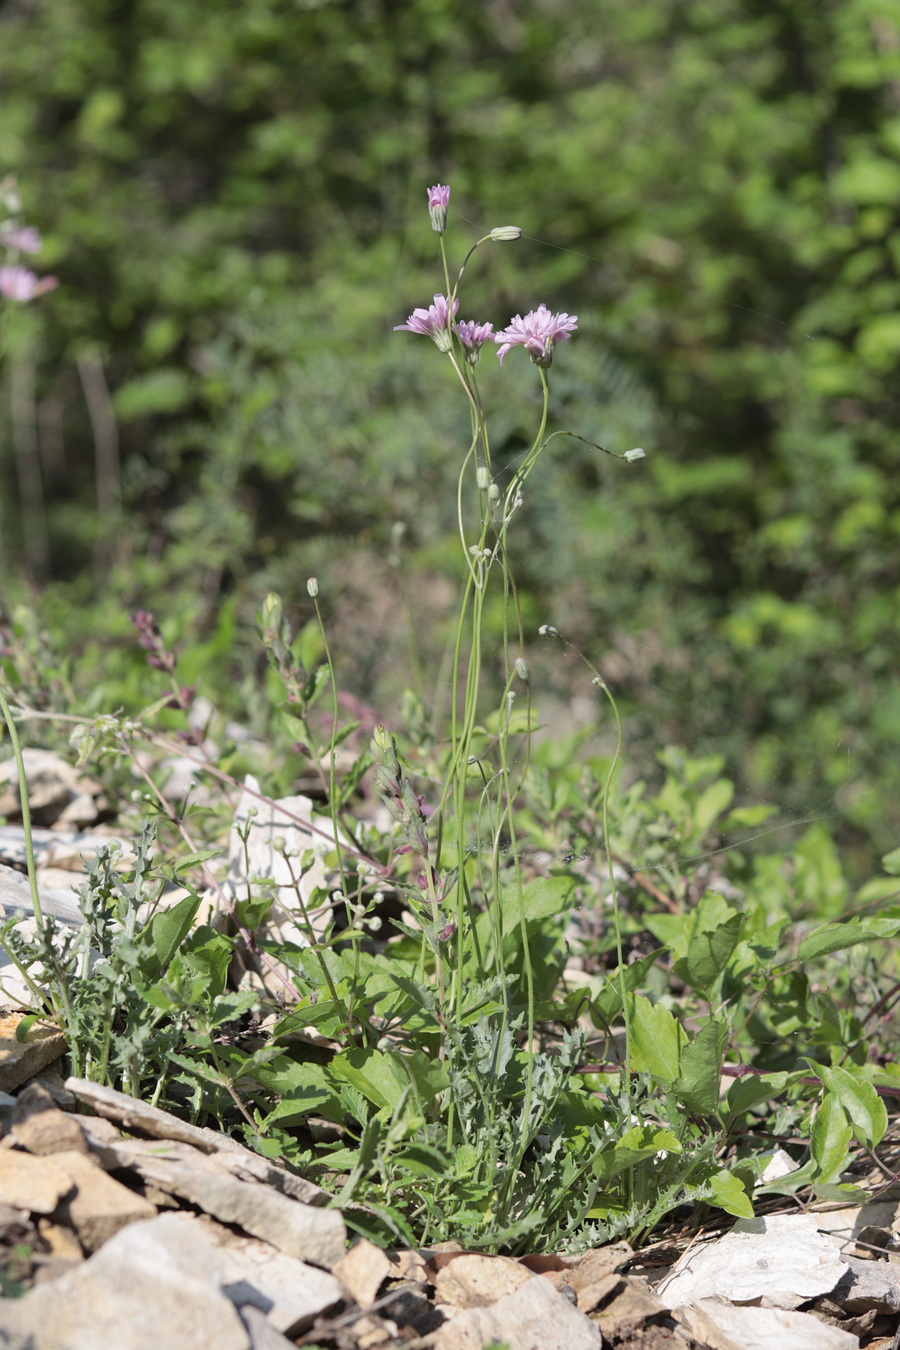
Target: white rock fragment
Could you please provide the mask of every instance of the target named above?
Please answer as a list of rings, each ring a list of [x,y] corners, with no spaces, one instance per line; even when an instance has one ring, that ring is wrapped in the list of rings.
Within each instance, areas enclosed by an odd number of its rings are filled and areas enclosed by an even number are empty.
[[[601,1331],[586,1315],[580,1312],[540,1274],[530,1278],[522,1287],[500,1299],[492,1306],[471,1308],[459,1313],[437,1331],[434,1350],[480,1350],[493,1341],[508,1345],[511,1350],[600,1350],[602,1341]]]
[[[753,1307],[736,1307],[730,1304],[713,1300],[701,1300],[697,1305],[678,1308],[676,1319],[691,1332],[702,1345],[715,1345],[717,1350],[800,1350],[859,1350],[859,1338],[853,1334],[822,1322],[809,1314],[773,1308]],[[710,1321],[724,1339],[711,1340],[708,1327]]]
[[[20,1300],[6,1300],[3,1309],[4,1350],[96,1350],[102,1346],[119,1350],[205,1350],[251,1350],[251,1339],[233,1302],[219,1289],[219,1256],[203,1234],[200,1220],[189,1227],[176,1215],[164,1215],[124,1228],[79,1268],[52,1281],[38,1285]]]
[[[670,1309],[706,1299],[723,1299],[742,1305],[760,1300],[769,1308],[794,1309],[808,1300],[830,1294],[849,1267],[840,1257],[840,1245],[835,1239],[818,1231],[815,1214],[774,1216],[737,1221],[732,1231],[717,1241],[687,1251],[656,1291]]]
[[[365,1238],[360,1238],[334,1267],[334,1273],[352,1298],[360,1308],[367,1309],[376,1299],[380,1286],[392,1271],[391,1262],[383,1250]]]

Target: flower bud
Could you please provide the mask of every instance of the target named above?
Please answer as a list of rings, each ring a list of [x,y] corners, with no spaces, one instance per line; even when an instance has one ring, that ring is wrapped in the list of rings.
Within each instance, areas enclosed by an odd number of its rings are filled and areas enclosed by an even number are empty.
[[[644,449],[639,447],[626,451],[623,457],[627,462],[632,463],[640,461],[646,457]]]
[[[449,186],[437,184],[427,189],[428,201],[428,206],[432,229],[442,235],[446,230],[449,199],[451,190]]]
[[[313,577],[308,579],[307,586],[308,593],[311,598],[317,597],[318,593],[318,583],[317,578]]]
[[[519,227],[511,226],[495,227],[490,232],[490,239],[495,242],[514,241],[521,237],[522,232]]]
[[[515,671],[519,678],[526,682],[530,680],[530,673],[524,658],[520,657],[515,660]]]
[[[491,482],[491,477],[489,469],[485,466],[481,465],[476,469],[476,479],[477,485],[480,490],[488,490]]]

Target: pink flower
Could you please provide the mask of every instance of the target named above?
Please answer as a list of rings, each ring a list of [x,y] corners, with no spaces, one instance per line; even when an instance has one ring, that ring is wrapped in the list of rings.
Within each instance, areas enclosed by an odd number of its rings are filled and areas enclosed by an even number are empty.
[[[479,324],[473,321],[463,321],[457,325],[457,331],[466,353],[466,360],[473,365],[477,362],[481,348],[485,342],[492,339],[493,333],[493,326],[490,322]]]
[[[15,227],[12,222],[5,222],[0,228],[0,245],[8,249],[24,253],[34,254],[40,252],[42,245],[41,236],[35,227]]]
[[[437,184],[428,189],[428,206],[433,230],[441,234],[445,232],[447,221],[447,211],[451,190],[449,186]]]
[[[524,319],[517,314],[507,328],[493,336],[493,341],[499,344],[498,356],[501,365],[506,354],[513,346],[522,345],[527,349],[533,362],[544,368],[549,367],[552,361],[552,351],[557,341],[568,340],[569,334],[577,328],[577,316],[571,316],[565,313],[552,314],[542,302],[538,309],[527,314]]]
[[[0,267],[0,295],[18,302],[26,302],[54,288],[59,284],[57,278],[48,276],[40,279],[28,269],[16,264],[8,264]]]
[[[451,332],[450,328],[451,308],[448,299],[441,294],[435,294],[433,304],[427,308],[416,308],[404,324],[394,326],[394,331],[406,331],[430,337],[442,352],[448,352],[451,347]],[[454,300],[451,314],[456,315],[458,307],[458,300]]]

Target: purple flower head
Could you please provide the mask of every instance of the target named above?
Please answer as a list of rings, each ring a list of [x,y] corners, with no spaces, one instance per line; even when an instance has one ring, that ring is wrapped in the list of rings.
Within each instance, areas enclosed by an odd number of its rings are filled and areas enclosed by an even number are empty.
[[[485,342],[492,339],[493,333],[493,326],[490,322],[479,324],[473,321],[463,321],[457,325],[457,331],[466,353],[466,360],[473,365],[477,362],[481,348]]]
[[[19,302],[26,302],[58,286],[58,280],[54,277],[45,277],[40,279],[32,272],[26,268],[16,264],[0,265],[0,296]]]
[[[451,334],[450,329],[451,307],[447,298],[441,294],[435,294],[433,304],[427,308],[416,308],[404,324],[394,326],[394,331],[406,331],[430,337],[442,352],[449,352],[451,345]],[[452,314],[454,317],[458,309],[458,300],[453,301]]]
[[[517,314],[506,329],[494,335],[493,340],[499,344],[498,356],[501,365],[506,354],[513,346],[522,345],[527,349],[533,362],[546,369],[552,363],[552,351],[557,341],[568,340],[569,334],[577,328],[577,316],[571,316],[565,313],[552,314],[543,303],[536,310],[530,312],[523,318]]]
[[[428,205],[431,221],[432,229],[442,235],[446,230],[447,218],[447,211],[451,190],[449,186],[437,184],[428,189]]]
[[[6,221],[0,227],[0,244],[7,249],[23,253],[34,254],[40,252],[42,245],[41,236],[35,227],[16,227],[12,221]]]

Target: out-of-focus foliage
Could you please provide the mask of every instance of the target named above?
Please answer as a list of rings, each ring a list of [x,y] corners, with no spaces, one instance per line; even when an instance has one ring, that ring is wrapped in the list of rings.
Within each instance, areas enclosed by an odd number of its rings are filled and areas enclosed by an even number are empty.
[[[343,679],[367,695],[406,652],[390,554],[409,581],[409,604],[441,611],[442,591],[421,581],[446,566],[452,486],[467,422],[427,343],[389,329],[440,286],[423,196],[429,182],[452,182],[451,247],[460,258],[471,227],[517,222],[531,238],[495,248],[469,281],[463,311],[499,324],[541,300],[579,315],[580,331],[552,369],[556,423],[619,449],[644,443],[649,459],[626,472],[572,442],[554,442],[557,467],[526,502],[535,547],[517,561],[528,622],[551,620],[588,646],[631,705],[632,738],[724,750],[744,786],[812,806],[831,802],[858,843],[890,848],[898,821],[900,530],[895,374],[900,347],[897,216],[900,199],[900,2],[896,0],[601,0],[414,0],[400,8],[371,0],[226,0],[213,6],[164,0],[8,0],[0,11],[0,170],[19,175],[28,215],[49,237],[41,262],[64,283],[51,297],[15,317],[0,453],[3,548],[11,575],[23,554],[45,591],[45,613],[75,651],[92,629],[82,668],[129,680],[126,609],[143,604],[205,644],[196,660],[225,691],[250,678],[235,643],[267,587],[303,594],[306,574],[317,571],[330,606],[351,614],[340,634]],[[108,483],[110,455],[98,455],[84,391],[106,384],[118,419],[121,480]],[[535,398],[533,370],[484,355],[484,384],[504,408]],[[494,429],[499,455],[518,453],[529,418]],[[36,424],[43,485],[24,472],[30,418]],[[440,648],[438,631],[423,644],[426,671]]]

